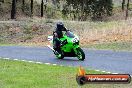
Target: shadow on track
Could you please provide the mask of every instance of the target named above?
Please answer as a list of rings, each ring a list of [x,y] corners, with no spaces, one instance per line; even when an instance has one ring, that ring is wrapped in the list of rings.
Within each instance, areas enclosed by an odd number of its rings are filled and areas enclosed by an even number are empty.
[[[80,60],[72,58],[67,58],[61,59],[53,58],[59,61],[64,61],[77,62],[82,62]]]

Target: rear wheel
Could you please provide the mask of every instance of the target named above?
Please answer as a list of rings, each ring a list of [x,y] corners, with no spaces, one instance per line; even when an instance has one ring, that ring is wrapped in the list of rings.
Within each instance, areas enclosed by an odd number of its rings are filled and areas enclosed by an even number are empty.
[[[78,59],[83,61],[85,58],[85,54],[81,48],[79,48],[81,47],[77,48],[77,54],[76,54]]]

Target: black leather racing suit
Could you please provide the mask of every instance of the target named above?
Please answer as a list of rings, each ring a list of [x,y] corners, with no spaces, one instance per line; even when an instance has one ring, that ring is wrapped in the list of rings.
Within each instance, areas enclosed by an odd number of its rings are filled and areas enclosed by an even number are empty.
[[[63,32],[61,31],[66,31],[66,28],[64,27],[61,29],[56,29],[58,28],[54,29],[57,30],[53,32],[53,48],[57,51],[59,52],[60,50],[61,43],[60,38],[64,37],[63,36]]]

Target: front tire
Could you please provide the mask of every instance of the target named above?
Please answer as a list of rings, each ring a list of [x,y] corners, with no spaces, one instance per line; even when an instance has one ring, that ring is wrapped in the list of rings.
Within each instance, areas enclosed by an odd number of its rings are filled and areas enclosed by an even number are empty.
[[[59,59],[63,59],[64,57],[64,56],[63,52],[57,52],[60,54],[56,54],[56,57]]]
[[[83,50],[79,47],[78,49],[77,47],[77,58],[82,61],[85,59],[85,54]]]

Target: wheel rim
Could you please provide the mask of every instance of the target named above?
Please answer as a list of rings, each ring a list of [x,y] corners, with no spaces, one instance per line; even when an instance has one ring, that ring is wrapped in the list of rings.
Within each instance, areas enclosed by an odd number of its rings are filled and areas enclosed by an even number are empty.
[[[61,57],[61,54],[57,55],[56,54],[57,58],[59,58]]]
[[[78,50],[77,57],[80,59],[82,59],[82,53],[79,51]]]

